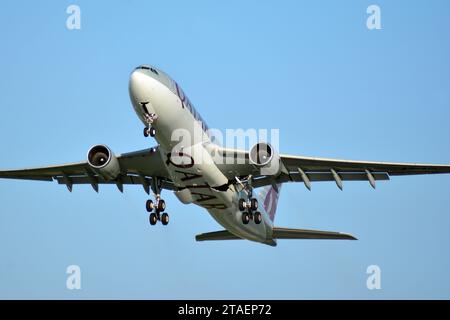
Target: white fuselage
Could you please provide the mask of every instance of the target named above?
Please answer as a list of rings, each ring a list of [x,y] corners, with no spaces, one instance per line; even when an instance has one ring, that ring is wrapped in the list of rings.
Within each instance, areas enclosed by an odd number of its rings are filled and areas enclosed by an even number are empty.
[[[148,115],[155,114],[157,118],[152,125],[156,130],[155,138],[158,142],[159,148],[172,181],[177,189],[175,193],[182,202],[196,204],[206,209],[216,221],[229,231],[238,237],[271,245],[275,244],[272,235],[273,223],[261,204],[258,209],[262,213],[263,219],[262,223],[257,224],[252,221],[248,224],[242,224],[242,213],[238,207],[238,200],[245,197],[242,190],[237,190],[233,184],[228,185],[228,179],[219,169],[211,157],[211,152],[216,146],[209,138],[207,125],[194,108],[187,97],[175,81],[158,69],[148,66],[141,66],[132,72],[129,84],[130,97],[135,111],[143,123],[148,126]]]

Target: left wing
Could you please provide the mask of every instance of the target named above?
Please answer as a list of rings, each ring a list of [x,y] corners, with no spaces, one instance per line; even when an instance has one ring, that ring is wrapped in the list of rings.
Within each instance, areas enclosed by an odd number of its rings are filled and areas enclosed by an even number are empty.
[[[318,158],[305,157],[285,155],[281,155],[281,161],[288,171],[292,181],[301,181],[306,184],[311,181],[335,181],[339,188],[343,189],[343,181],[348,180],[353,180],[368,181],[373,188],[375,188],[375,180],[389,180],[389,176],[428,174],[439,174],[450,173],[450,165],[429,164],[405,163],[359,161]]]
[[[252,186],[258,187],[288,182],[303,182],[308,189],[311,189],[312,182],[321,181],[334,181],[341,190],[345,181],[368,181],[374,189],[377,180],[389,180],[391,176],[407,175],[430,174],[446,174],[450,173],[450,165],[384,162],[360,161],[307,157],[288,155],[280,155],[281,172],[279,176],[275,177],[260,174],[260,170],[254,164],[250,163],[248,152],[240,150],[220,148],[216,150],[223,161],[219,167],[231,180],[235,177],[243,178],[252,175]]]
[[[168,175],[164,161],[157,147],[119,155],[117,157],[119,163],[121,172],[117,178],[113,180],[106,180],[95,172],[86,161],[61,165],[15,170],[10,170],[0,171],[0,178],[33,180],[44,181],[51,181],[55,180],[60,184],[65,184],[71,192],[73,184],[90,184],[98,193],[98,184],[116,184],[122,193],[124,184],[135,184],[142,185],[148,194],[154,180],[158,180],[161,184],[161,188],[172,190],[173,184]]]

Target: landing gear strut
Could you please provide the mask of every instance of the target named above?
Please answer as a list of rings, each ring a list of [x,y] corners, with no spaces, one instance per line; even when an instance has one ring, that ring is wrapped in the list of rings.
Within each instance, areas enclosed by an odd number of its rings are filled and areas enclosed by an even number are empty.
[[[243,224],[248,224],[252,220],[257,224],[261,223],[263,219],[261,213],[257,211],[258,207],[258,203],[257,199],[252,197],[252,193],[253,189],[251,183],[252,177],[250,176],[245,184],[243,183],[236,176],[236,179],[241,186],[243,187],[243,191],[247,194],[247,200],[242,198],[238,200],[238,207],[242,214],[242,220]]]

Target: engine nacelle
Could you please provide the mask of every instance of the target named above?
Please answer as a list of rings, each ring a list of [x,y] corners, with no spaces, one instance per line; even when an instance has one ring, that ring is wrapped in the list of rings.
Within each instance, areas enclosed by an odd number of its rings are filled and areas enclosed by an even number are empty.
[[[261,142],[256,144],[250,149],[249,158],[250,162],[256,166],[260,168],[260,172],[264,175],[277,176],[281,173],[281,159],[277,151],[268,143]]]
[[[88,151],[87,158],[88,163],[94,170],[96,172],[106,180],[115,180],[119,176],[120,172],[120,168],[119,161],[113,153],[107,146],[103,145],[95,145]]]

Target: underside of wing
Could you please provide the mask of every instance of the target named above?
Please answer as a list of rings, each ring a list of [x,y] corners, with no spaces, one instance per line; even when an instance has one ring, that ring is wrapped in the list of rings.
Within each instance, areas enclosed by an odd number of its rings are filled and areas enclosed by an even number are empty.
[[[388,180],[392,176],[408,175],[431,174],[446,174],[450,173],[450,165],[431,164],[380,162],[362,161],[316,158],[282,155],[281,160],[289,173],[287,176],[291,181],[300,181],[304,182],[307,188],[311,190],[311,181],[334,181],[341,190],[343,187],[343,181],[350,180],[354,180],[368,181],[374,189],[377,180]]]
[[[391,176],[400,175],[427,174],[435,174],[450,173],[450,165],[430,164],[408,163],[380,162],[343,160],[335,159],[319,158],[305,157],[286,155],[282,155],[281,160],[288,169],[297,170],[300,166],[304,171],[315,172],[329,172],[332,168],[337,172],[343,173],[348,172],[366,172],[366,170],[370,172],[385,172]]]
[[[28,168],[16,170],[6,170],[0,171],[0,178],[34,180],[49,181],[53,181],[53,177],[57,177],[59,175],[66,175],[70,176],[83,174],[86,169],[87,163],[85,162],[80,162],[78,163],[72,163],[61,165],[55,166],[51,166],[35,168]]]
[[[374,189],[377,181],[382,180],[389,180],[391,176],[413,175],[426,174],[446,174],[450,173],[450,165],[388,162],[360,161],[320,158],[286,155],[280,155],[278,159],[281,169],[278,175],[264,175],[260,167],[259,168],[249,160],[249,152],[236,149],[217,148],[216,152],[220,157],[222,163],[218,166],[232,181],[237,177],[244,182],[247,177],[251,177],[253,187],[260,187],[268,185],[274,185],[287,182],[303,182],[308,189],[311,189],[312,182],[330,181],[334,181],[341,190],[345,181],[368,181]]]
[[[142,185],[147,193],[149,193],[154,179],[160,183],[159,187],[170,190],[173,189],[173,184],[170,180],[163,160],[160,153],[157,148],[151,148],[143,150],[124,154],[117,156],[118,166],[118,171],[116,176],[112,177],[106,177],[100,174],[87,161],[53,166],[33,168],[29,168],[18,170],[6,170],[0,171],[0,178],[11,179],[19,179],[43,181],[56,181],[60,184],[64,184],[71,191],[74,184],[90,184],[98,192],[98,184],[115,184],[122,192],[124,184],[133,184]]]

